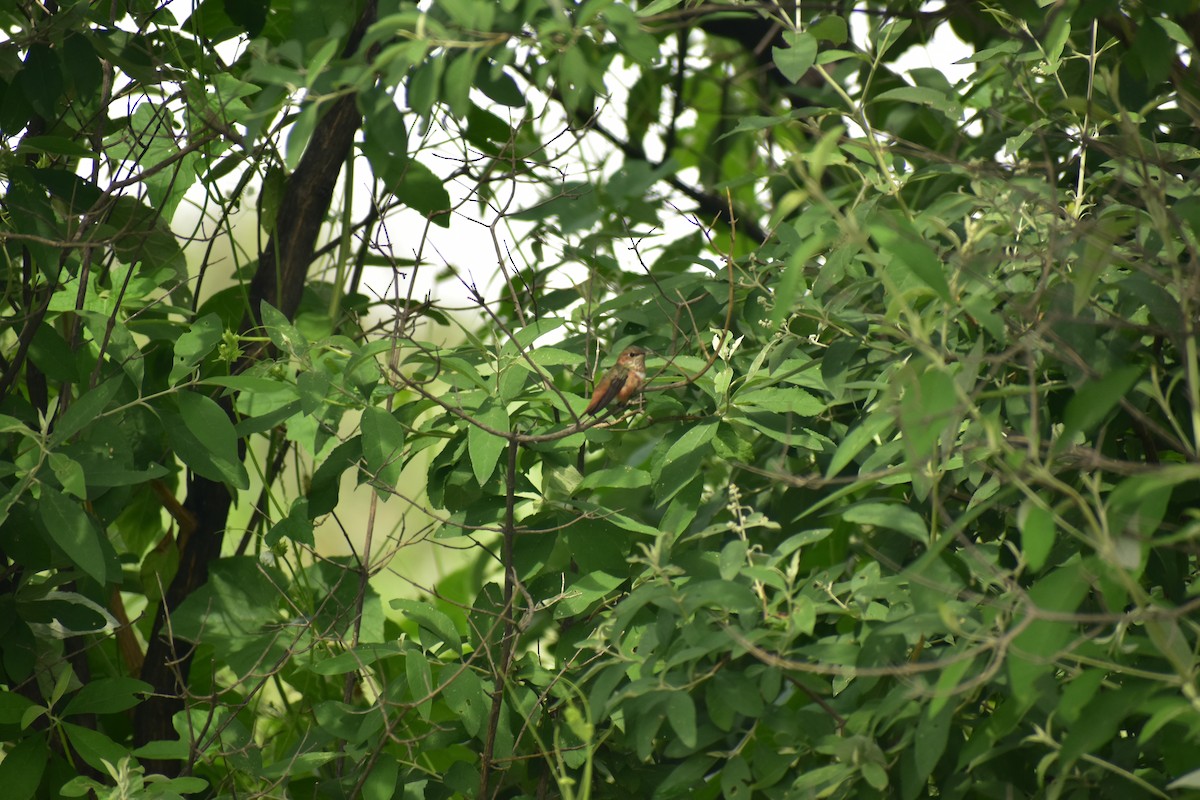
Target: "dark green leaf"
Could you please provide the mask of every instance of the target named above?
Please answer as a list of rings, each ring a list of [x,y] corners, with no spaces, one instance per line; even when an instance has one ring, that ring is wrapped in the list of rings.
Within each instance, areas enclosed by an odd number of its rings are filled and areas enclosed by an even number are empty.
[[[284,538],[301,545],[311,547],[315,545],[313,523],[308,511],[308,503],[306,498],[298,498],[293,502],[288,515],[274,524],[264,537],[264,543],[269,547],[274,547],[279,540]]]
[[[1133,389],[1142,373],[1141,367],[1131,365],[1117,368],[1101,378],[1088,381],[1077,391],[1068,403],[1064,415],[1064,428],[1056,443],[1056,450],[1072,445],[1074,435],[1079,433],[1088,434],[1105,419],[1116,405]]]
[[[111,714],[132,708],[143,700],[144,696],[152,692],[153,688],[150,684],[128,677],[99,678],[83,686],[71,699],[63,710],[63,715],[82,714]]]
[[[191,469],[210,480],[223,482],[236,489],[249,488],[249,477],[239,455],[237,433],[225,412],[209,397],[195,392],[185,391],[177,394],[179,412],[162,411],[161,418],[176,455]]]
[[[250,38],[257,37],[261,33],[266,22],[268,11],[270,7],[270,0],[223,0],[224,10],[231,20],[242,27]]]
[[[389,184],[397,200],[424,215],[439,226],[449,227],[451,201],[441,179],[421,163],[411,160],[404,164],[401,173],[394,184]]]
[[[52,445],[61,444],[95,420],[116,397],[122,386],[123,378],[118,375],[107,380],[84,394],[72,403],[56,423],[51,441]]]
[[[44,740],[38,735],[32,735],[21,739],[8,750],[3,761],[0,761],[0,783],[4,788],[5,796],[11,800],[28,800],[35,796],[49,757],[49,751]]]
[[[103,586],[108,580],[106,551],[112,550],[103,533],[91,518],[78,504],[52,488],[43,485],[39,507],[42,520],[50,537],[76,566]]]
[[[904,506],[896,504],[865,503],[852,506],[843,512],[843,518],[848,522],[885,528],[901,532],[922,543],[928,542],[929,534],[928,527],[919,514]]]
[[[64,83],[61,65],[53,50],[46,44],[36,43],[28,48],[24,64],[17,79],[31,107],[41,116],[47,119],[56,119],[59,114],[58,102],[63,93]]]

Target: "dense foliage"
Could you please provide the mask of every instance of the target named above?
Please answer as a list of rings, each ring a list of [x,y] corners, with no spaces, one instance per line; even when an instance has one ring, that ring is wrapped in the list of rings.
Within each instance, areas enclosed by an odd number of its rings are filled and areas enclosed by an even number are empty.
[[[1200,793],[1198,494],[1200,479],[1200,74],[1194,61],[1200,3],[996,2],[804,4],[505,0],[250,0],[185,3],[9,0],[0,10],[2,329],[0,339],[0,782],[6,796],[428,798],[1170,797]],[[630,406],[581,420],[594,378],[632,343],[649,349],[647,390]],[[963,79],[897,62],[951,31],[967,45]],[[454,568],[383,589],[378,578],[434,547],[458,554]],[[343,531],[349,557],[316,547],[315,527]],[[366,516],[350,517],[354,484],[370,487]],[[437,272],[444,296],[416,288]]]

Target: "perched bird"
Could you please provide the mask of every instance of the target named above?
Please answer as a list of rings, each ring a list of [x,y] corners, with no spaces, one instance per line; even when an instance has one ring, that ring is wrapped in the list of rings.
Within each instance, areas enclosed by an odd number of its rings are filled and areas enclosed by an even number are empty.
[[[622,351],[613,367],[608,370],[596,385],[590,402],[583,414],[598,414],[615,400],[618,406],[623,406],[641,389],[645,381],[645,350],[636,346],[631,346]]]

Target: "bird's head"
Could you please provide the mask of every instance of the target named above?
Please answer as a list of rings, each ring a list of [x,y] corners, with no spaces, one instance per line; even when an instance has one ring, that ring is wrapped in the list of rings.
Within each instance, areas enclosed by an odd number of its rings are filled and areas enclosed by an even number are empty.
[[[643,348],[636,346],[631,346],[622,351],[617,360],[617,363],[622,366],[643,366],[646,352]]]

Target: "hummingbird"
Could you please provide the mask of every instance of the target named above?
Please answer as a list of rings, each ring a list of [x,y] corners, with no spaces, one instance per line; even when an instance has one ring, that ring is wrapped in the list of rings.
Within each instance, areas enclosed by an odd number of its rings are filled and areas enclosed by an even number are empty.
[[[633,395],[640,391],[645,381],[645,350],[636,346],[631,346],[622,351],[618,357],[615,365],[608,370],[596,385],[589,404],[583,414],[598,414],[615,400],[618,406],[626,405]]]

